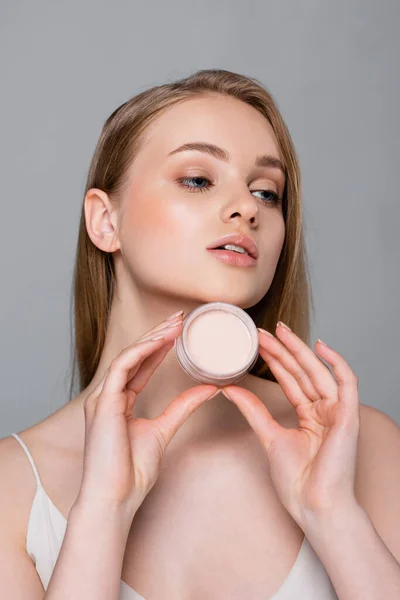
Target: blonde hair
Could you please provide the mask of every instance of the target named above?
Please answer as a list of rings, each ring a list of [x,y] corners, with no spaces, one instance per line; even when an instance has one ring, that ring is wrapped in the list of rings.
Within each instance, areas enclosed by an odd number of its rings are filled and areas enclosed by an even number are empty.
[[[310,328],[310,305],[314,309],[303,231],[301,185],[299,165],[292,139],[272,96],[256,79],[225,70],[215,69],[199,70],[188,77],[143,91],[118,107],[106,120],[92,158],[88,172],[84,195],[92,188],[100,188],[115,202],[121,202],[127,178],[127,171],[134,158],[139,152],[149,125],[164,111],[176,104],[195,97],[219,94],[233,97],[246,103],[258,110],[270,123],[276,137],[286,172],[286,182],[282,202],[282,208],[286,231],[284,243],[272,283],[264,297],[255,305],[245,310],[257,325],[274,333],[277,320],[285,322],[309,346]],[[71,317],[71,349],[74,343],[73,363],[69,399],[72,398],[76,365],[79,373],[79,393],[87,387],[96,372],[104,345],[114,288],[115,275],[112,253],[106,253],[93,244],[87,232],[83,202],[80,220],[71,294],[71,310],[74,314],[75,330],[73,335]],[[250,373],[258,377],[277,381],[267,365],[260,356]]]

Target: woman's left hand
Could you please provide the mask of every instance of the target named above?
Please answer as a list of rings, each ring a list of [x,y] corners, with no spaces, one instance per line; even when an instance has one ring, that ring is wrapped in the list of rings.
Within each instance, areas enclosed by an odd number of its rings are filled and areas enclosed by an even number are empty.
[[[277,338],[259,332],[260,345],[259,352],[276,378],[287,398],[295,408],[299,422],[298,429],[287,429],[279,425],[259,398],[247,389],[232,384],[222,388],[241,411],[259,438],[267,453],[272,480],[282,503],[299,525],[305,529],[309,517],[329,515],[337,509],[345,509],[349,502],[356,503],[354,487],[360,416],[360,407],[358,395],[358,378],[340,354],[322,343],[316,342],[317,351],[323,361],[295,334],[290,330],[278,325],[276,331]],[[333,375],[323,360],[333,368]]]

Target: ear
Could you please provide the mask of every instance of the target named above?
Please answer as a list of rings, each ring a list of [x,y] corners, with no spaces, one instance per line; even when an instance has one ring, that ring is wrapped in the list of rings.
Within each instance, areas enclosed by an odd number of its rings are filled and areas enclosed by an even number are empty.
[[[107,194],[102,190],[95,188],[91,188],[86,194],[84,202],[84,207],[87,231],[90,238],[94,245],[106,252],[114,252],[120,248],[120,243],[117,231],[117,211],[115,203],[111,202]]]

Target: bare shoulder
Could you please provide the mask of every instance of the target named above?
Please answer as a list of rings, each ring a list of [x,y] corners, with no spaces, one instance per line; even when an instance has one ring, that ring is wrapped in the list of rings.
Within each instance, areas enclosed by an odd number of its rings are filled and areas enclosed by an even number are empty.
[[[0,504],[0,528],[10,540],[14,540],[21,550],[25,547],[27,523],[28,523],[30,506],[33,500],[36,490],[36,480],[31,466],[26,455],[17,440],[11,435],[0,439],[0,479],[1,483]],[[21,440],[25,432],[21,432]]]
[[[1,483],[0,506],[0,520],[2,515],[11,516],[4,525],[11,528],[19,537],[21,541],[25,541],[26,530],[29,517],[30,508],[36,492],[36,477],[27,455],[20,443],[11,434],[0,439],[0,479]],[[42,454],[42,448],[49,447],[53,450],[50,440],[53,429],[57,430],[56,423],[57,419],[55,415],[50,415],[43,420],[23,430],[17,432],[19,437],[26,446],[36,462],[36,458]]]
[[[383,433],[383,428],[389,428],[393,432],[397,431],[400,435],[400,428],[398,424],[386,413],[375,407],[360,403],[360,413],[361,421],[364,421],[364,426],[372,425],[378,426],[377,434]]]
[[[31,455],[38,470],[40,479],[45,488],[59,488],[71,463],[70,458],[75,456],[75,446],[70,439],[78,440],[79,423],[74,429],[76,418],[69,406],[65,406],[44,419],[18,433]],[[1,484],[0,503],[0,528],[5,527],[9,529],[9,533],[16,537],[21,547],[25,545],[27,528],[32,504],[37,488],[36,477],[27,455],[20,443],[13,436],[9,435],[0,439],[0,480]]]
[[[382,495],[382,488],[374,489],[371,484],[378,483],[376,477],[386,479],[387,483],[397,484],[400,492],[400,427],[388,414],[374,407],[360,403],[360,427],[359,431],[356,488],[362,501],[367,504],[374,502],[377,496]]]
[[[366,512],[378,533],[395,558],[400,562],[400,516],[399,512],[400,500],[400,427],[391,417],[381,410],[361,403],[360,408],[360,422],[358,452],[356,470],[355,492],[357,500]]]
[[[36,481],[31,467],[22,448],[14,437],[8,436],[0,439],[0,480],[1,484],[0,499],[0,558],[1,562],[0,597],[29,597],[33,600],[43,598],[44,590],[33,561],[28,554],[26,547],[26,536],[31,506],[36,490]],[[21,432],[21,439],[25,433]]]

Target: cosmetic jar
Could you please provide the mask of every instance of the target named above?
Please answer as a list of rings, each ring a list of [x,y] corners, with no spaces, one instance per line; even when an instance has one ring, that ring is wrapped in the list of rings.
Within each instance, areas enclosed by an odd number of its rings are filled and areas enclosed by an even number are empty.
[[[248,314],[238,306],[223,302],[211,302],[202,305],[188,313],[183,320],[183,328],[180,336],[175,339],[174,346],[177,358],[183,370],[197,382],[221,386],[234,384],[241,379],[251,370],[258,358],[259,339],[257,327]]]

